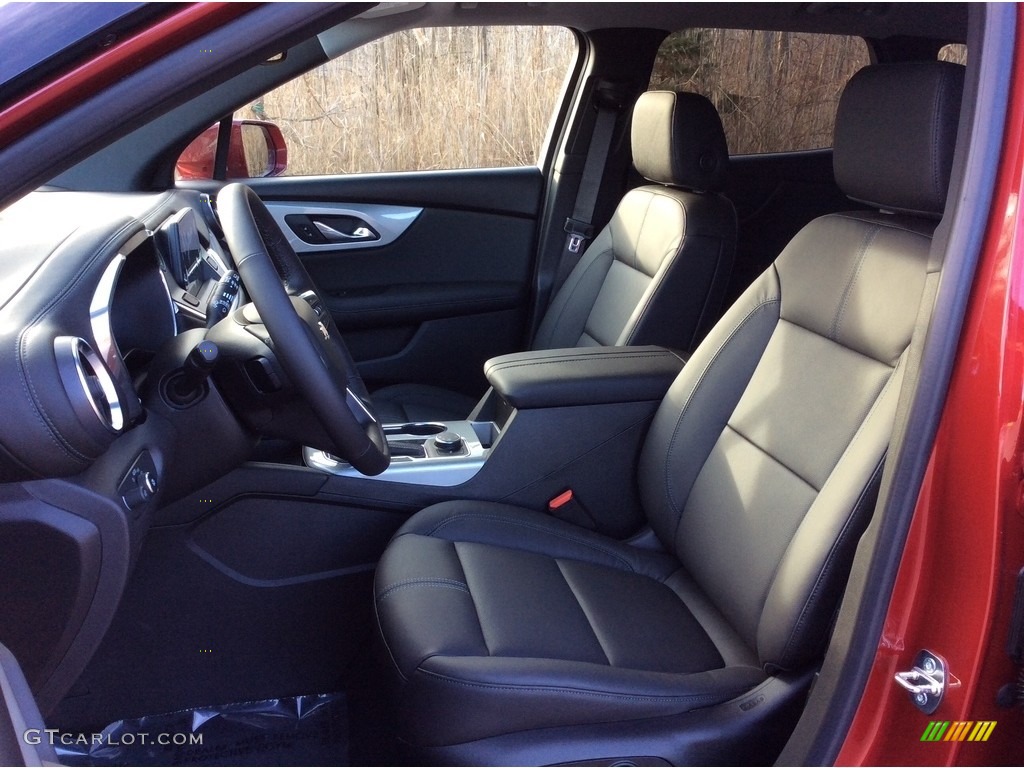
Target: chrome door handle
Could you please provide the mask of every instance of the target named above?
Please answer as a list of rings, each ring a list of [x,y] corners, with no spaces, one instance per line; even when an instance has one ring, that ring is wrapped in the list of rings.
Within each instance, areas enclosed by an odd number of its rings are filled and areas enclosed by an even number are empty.
[[[368,240],[377,239],[377,235],[366,226],[359,226],[351,233],[347,233],[339,231],[320,221],[314,219],[313,224],[328,242],[350,242],[356,240]]]

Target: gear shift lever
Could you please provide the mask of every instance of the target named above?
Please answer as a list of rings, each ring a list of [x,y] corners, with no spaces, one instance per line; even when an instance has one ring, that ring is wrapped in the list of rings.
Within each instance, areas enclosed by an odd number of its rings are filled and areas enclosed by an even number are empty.
[[[216,364],[219,354],[218,346],[212,341],[204,340],[191,350],[180,371],[175,373],[167,382],[164,392],[172,404],[181,407],[189,406],[202,397],[206,382]]]

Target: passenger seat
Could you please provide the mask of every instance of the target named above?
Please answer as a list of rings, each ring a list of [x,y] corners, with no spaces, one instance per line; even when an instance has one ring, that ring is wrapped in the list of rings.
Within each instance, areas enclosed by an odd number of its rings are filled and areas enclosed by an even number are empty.
[[[559,289],[542,320],[532,346],[533,350],[591,346],[657,345],[692,351],[717,319],[733,263],[737,228],[735,211],[730,201],[718,193],[727,175],[728,151],[720,117],[711,102],[697,94],[654,90],[640,95],[633,111],[631,142],[634,167],[650,184],[629,191],[619,203],[608,225],[600,232]],[[477,401],[458,392],[420,384],[401,384],[378,389],[372,396],[378,417],[384,423],[465,419]]]

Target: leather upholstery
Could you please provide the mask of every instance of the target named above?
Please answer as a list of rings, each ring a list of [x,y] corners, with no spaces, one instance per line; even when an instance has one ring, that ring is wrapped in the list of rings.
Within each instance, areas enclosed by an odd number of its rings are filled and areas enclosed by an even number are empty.
[[[635,104],[631,128],[631,142],[634,168],[648,181],[699,191],[719,191],[723,188],[729,159],[726,138],[718,112],[707,98],[695,93],[667,91],[651,91],[641,95]]]
[[[494,390],[508,403],[518,409],[541,408],[660,400],[685,363],[685,358],[679,354],[660,347],[644,346],[628,348],[599,348],[551,350],[500,356],[486,362],[485,373]]]
[[[563,524],[532,511],[479,502],[449,502],[422,510],[399,531],[378,566],[375,589],[379,627],[396,675],[403,736],[435,758],[460,754],[471,741],[477,761],[614,759],[616,753],[592,752],[577,730],[599,724],[609,741],[630,749],[631,729],[644,728],[651,755],[672,762],[730,762],[743,744],[770,737],[771,729],[750,721],[738,693],[812,669],[821,654],[858,539],[873,509],[927,267],[934,221],[874,212],[827,215],[808,224],[726,314],[687,362],[658,408],[639,459],[637,479],[647,519],[665,551],[643,549]],[[870,91],[886,92],[900,82],[902,67],[888,67],[866,78]],[[734,738],[709,752],[701,743],[709,724]],[[935,101],[909,98],[901,107],[914,113]],[[866,111],[892,108],[884,100],[863,99]],[[886,112],[856,119],[918,120]]]
[[[854,75],[844,92],[838,109],[834,149],[835,180],[849,197],[879,208],[939,216],[945,202],[958,124],[958,111],[949,107],[959,105],[963,91],[964,67],[951,63],[922,62],[910,64],[877,65],[865,68]],[[899,78],[890,77],[886,71],[891,67],[899,67]]]
[[[834,596],[846,571],[834,568],[829,558],[849,558],[849,541],[838,542],[841,535],[857,536],[865,521],[856,519],[856,506],[884,457],[900,384],[902,354],[908,344],[925,275],[931,226],[914,226],[877,213],[828,215],[809,224],[787,247],[773,266],[745,292],[688,362],[663,401],[648,435],[638,469],[641,498],[650,523],[665,546],[674,551],[765,664],[774,668],[797,669],[815,656],[833,604],[819,596]]]
[[[555,296],[539,326],[533,349],[547,349],[580,346],[622,346],[651,344],[686,350],[693,349],[717,317],[735,253],[736,219],[732,203],[717,194],[702,194],[661,186],[645,186],[630,191],[619,204],[610,221],[585,252]]]
[[[597,235],[556,293],[542,319],[531,348],[537,350],[589,346],[627,346],[654,345],[691,351],[716,320],[726,289],[735,253],[736,217],[732,204],[723,196],[676,189],[664,183],[699,188],[716,188],[724,177],[728,159],[721,122],[712,104],[700,95],[649,91],[638,98],[633,117],[633,151],[645,168],[640,173],[661,183],[633,189],[623,197],[607,226]],[[420,419],[465,418],[470,409],[464,407],[466,396],[416,385],[397,385],[402,388],[386,387],[372,394],[381,421]]]
[[[694,588],[675,560],[664,553],[637,549],[532,511],[492,503],[454,502],[425,509],[398,532],[378,567],[376,605],[388,651],[407,688],[401,716],[416,743],[439,746],[492,735],[507,732],[550,725],[568,725],[676,714],[731,698],[766,679],[755,658],[716,611],[699,598],[692,609],[678,595]],[[517,706],[509,708],[508,694],[516,695]],[[458,717],[436,717],[447,708]]]

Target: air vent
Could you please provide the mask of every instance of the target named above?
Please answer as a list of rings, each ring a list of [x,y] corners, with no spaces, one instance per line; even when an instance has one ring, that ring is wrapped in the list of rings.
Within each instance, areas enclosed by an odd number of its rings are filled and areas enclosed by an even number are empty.
[[[116,434],[124,428],[124,415],[114,382],[109,372],[88,342],[80,337],[59,337],[54,342],[56,358],[63,385],[79,420],[87,427],[98,422],[104,428]]]

